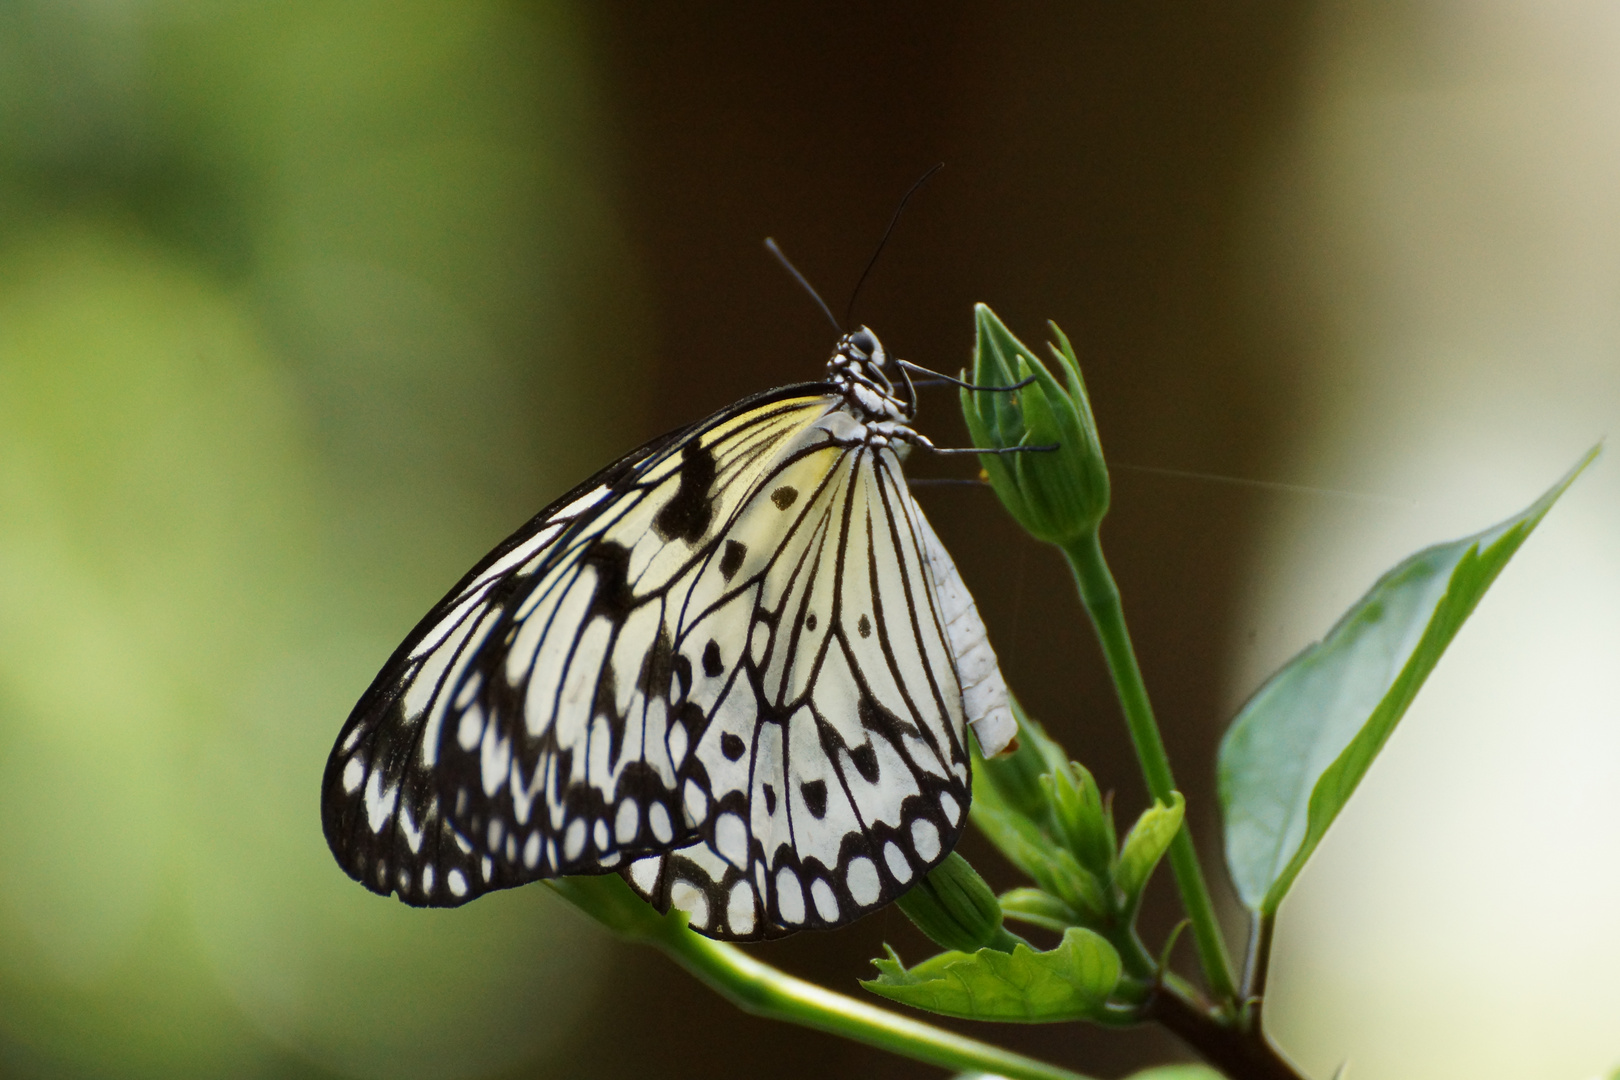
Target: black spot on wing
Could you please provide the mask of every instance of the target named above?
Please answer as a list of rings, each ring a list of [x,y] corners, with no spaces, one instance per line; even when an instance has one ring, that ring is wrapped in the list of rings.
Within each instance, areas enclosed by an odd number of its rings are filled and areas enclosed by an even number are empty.
[[[922,732],[914,723],[902,719],[869,696],[863,696],[858,707],[859,718],[866,729],[879,733],[896,746],[901,746],[903,737],[922,738]]]
[[[768,815],[774,815],[776,807],[776,794],[772,785],[767,783],[762,785],[762,790]]]
[[[795,502],[798,496],[797,489],[788,485],[784,485],[775,489],[770,497],[779,510],[786,510]]]
[[[869,638],[872,630],[871,623],[867,615],[862,614],[857,623],[857,631],[862,638]]]
[[[598,540],[591,544],[584,557],[584,562],[595,569],[598,579],[591,607],[592,613],[605,615],[615,622],[622,622],[634,605],[634,594],[627,577],[630,551],[614,541]]]
[[[614,761],[619,757],[625,726],[617,710],[618,683],[617,676],[610,659],[604,659],[598,679],[591,717],[606,716],[611,722],[607,725],[610,735],[610,747],[611,757]]]
[[[879,765],[875,749],[869,742],[848,750],[850,756],[857,770],[864,780],[869,784],[876,783],[879,777]]]
[[[674,690],[673,701],[683,701],[689,696],[692,684],[692,673],[690,660],[683,654],[675,654],[673,661]]]
[[[641,760],[634,760],[625,764],[619,780],[616,795],[619,800],[629,797],[636,798],[645,807],[657,801],[672,809],[670,789],[666,785],[663,778],[654,767]],[[642,815],[641,831],[646,831],[645,815]]]
[[[675,671],[675,657],[672,640],[666,627],[661,625],[653,646],[644,658],[637,685],[646,698],[668,698]]]
[[[704,673],[711,678],[717,677],[723,673],[724,667],[719,647],[716,641],[710,640],[706,646],[701,658]]]
[[[738,736],[729,732],[722,735],[720,743],[722,752],[729,761],[738,761],[746,749],[746,743]]]
[[[727,540],[719,566],[720,572],[725,580],[729,582],[741,566],[746,556],[747,548],[743,543],[735,540]]]
[[[683,445],[679,485],[676,493],[654,518],[654,527],[660,537],[667,541],[679,539],[691,544],[701,539],[706,532],[713,514],[713,504],[709,492],[716,476],[716,462],[712,453],[696,438]]]
[[[818,779],[801,783],[801,793],[805,801],[807,809],[814,818],[818,820],[824,818],[827,808],[827,786],[823,780]]]
[[[695,701],[685,701],[675,711],[675,718],[687,728],[689,737],[693,736],[697,732],[701,732],[706,724],[707,718],[702,708]]]

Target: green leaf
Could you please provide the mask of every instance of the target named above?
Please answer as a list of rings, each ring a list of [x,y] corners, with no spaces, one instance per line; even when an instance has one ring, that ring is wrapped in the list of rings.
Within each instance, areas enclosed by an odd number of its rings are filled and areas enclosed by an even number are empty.
[[[1135,903],[1151,874],[1179,830],[1184,814],[1185,800],[1179,792],[1172,792],[1172,803],[1169,807],[1157,802],[1142,814],[1125,839],[1114,876],[1114,884],[1123,893],[1127,906]]]
[[[1595,446],[1571,471],[1525,511],[1479,534],[1422,550],[1384,575],[1317,644],[1308,648],[1277,673],[1246,704],[1223,739],[1218,762],[1220,799],[1225,815],[1227,861],[1242,902],[1257,913],[1272,914],[1400,720],[1453,637],[1508,560],[1557,499],[1600,451]]]
[[[1067,929],[1082,922],[1080,915],[1064,901],[1040,889],[1024,887],[1011,890],[999,897],[1000,907],[1005,917],[1061,934]]]
[[[1202,1064],[1179,1064],[1154,1067],[1132,1074],[1126,1080],[1225,1080],[1224,1074]]]
[[[862,982],[868,990],[895,1001],[941,1014],[970,1019],[1039,1023],[1092,1018],[1101,1015],[1120,976],[1120,960],[1113,947],[1099,935],[1081,928],[1069,928],[1057,948],[1039,953],[1020,943],[1008,954],[984,948],[973,954],[949,952],[925,960],[908,971],[891,948],[888,960],[873,961],[880,971],[878,979]]]

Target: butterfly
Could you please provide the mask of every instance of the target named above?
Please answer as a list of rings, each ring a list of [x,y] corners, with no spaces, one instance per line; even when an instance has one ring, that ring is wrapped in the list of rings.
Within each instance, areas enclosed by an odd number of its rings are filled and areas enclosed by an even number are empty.
[[[552,877],[617,871],[659,910],[683,909],[693,929],[718,940],[753,940],[846,924],[898,897],[947,856],[961,833],[971,794],[969,727],[986,756],[1002,751],[1016,731],[1004,682],[973,601],[900,472],[904,452],[932,444],[911,427],[917,409],[911,380],[866,327],[840,337],[823,381],[765,391],[640,447],[559,498],[488,554],[415,626],[360,699],[340,732],[322,778],[323,832],[341,867],[371,890],[419,906],[456,906],[489,891]]]

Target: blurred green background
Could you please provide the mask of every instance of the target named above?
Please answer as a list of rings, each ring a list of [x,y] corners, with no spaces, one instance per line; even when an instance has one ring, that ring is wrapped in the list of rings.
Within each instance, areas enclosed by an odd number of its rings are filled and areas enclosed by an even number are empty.
[[[1600,43],[1617,35],[1591,4],[1548,20],[1379,5],[702,4],[503,2],[290,3],[0,0],[0,888],[0,1074],[35,1077],[931,1076],[934,1070],[740,1015],[656,956],[617,945],[538,887],[495,895],[455,912],[418,912],[368,894],[334,866],[319,831],[317,782],[338,725],[402,635],[469,565],[538,507],[629,447],[765,386],[817,377],[832,334],[759,244],[773,234],[839,311],[900,194],[935,160],[948,165],[911,206],[855,311],[904,357],[948,369],[967,361],[972,301],[986,300],[1030,341],[1055,317],[1077,342],[1109,454],[1124,463],[1400,493],[1398,475],[1447,477],[1448,451],[1396,438],[1427,420],[1367,404],[1385,376],[1354,365],[1372,355],[1407,373],[1443,354],[1447,408],[1479,341],[1441,329],[1403,353],[1390,306],[1423,326],[1424,298],[1377,239],[1453,255],[1411,273],[1498,313],[1545,221],[1481,240],[1471,225],[1542,196],[1479,146],[1588,178],[1592,206],[1614,207],[1616,153],[1553,154],[1502,135],[1577,115],[1567,147],[1615,147],[1614,85],[1534,109],[1513,88],[1571,66],[1555,50],[1520,54],[1521,23]],[[1427,541],[1472,531],[1528,501],[1620,414],[1611,368],[1620,306],[1612,214],[1561,226],[1597,238],[1580,260],[1587,305],[1527,309],[1522,325],[1583,325],[1562,383],[1592,408],[1538,445],[1534,478],[1464,506],[1440,479],[1442,515],[1302,579],[1323,610],[1267,608],[1274,564],[1321,566],[1297,537],[1393,521],[1389,508],[1121,471],[1105,536],[1201,845],[1217,851],[1209,761],[1225,720],[1268,667],[1316,635],[1382,566]],[[1012,685],[1134,815],[1144,801],[1103,669],[1058,559],[1023,539],[984,491],[935,487],[920,496],[974,589]],[[1427,1019],[1428,1058],[1352,1009],[1378,989],[1291,960],[1280,1038],[1328,1073],[1352,1043],[1431,1077],[1450,1046],[1487,1045]],[[756,951],[788,968],[848,990],[886,940],[920,956],[922,941],[890,910],[837,935],[795,938]],[[995,1038],[1106,1075],[1184,1052],[1164,1035],[997,1029]],[[1374,971],[1395,971],[1382,925],[1344,928],[1342,908],[1313,900],[1290,957],[1332,939]],[[1442,125],[1383,142],[1389,102],[1431,101],[1467,86],[1489,89]],[[922,427],[942,445],[965,438],[950,395],[926,403]],[[1463,425],[1482,444],[1524,458],[1489,411]],[[1163,880],[1145,914],[1155,935],[1175,921]],[[1447,219],[1454,190],[1476,200],[1450,231],[1412,227]],[[971,837],[964,849],[998,885],[1013,880]],[[1515,358],[1540,339],[1524,331],[1491,339]],[[953,475],[949,462],[917,460],[918,475]],[[1485,454],[1480,491],[1504,474]]]
[[[378,658],[462,562],[616,446],[610,421],[641,409],[637,300],[606,192],[579,26],[569,10],[488,4],[242,5],[21,3],[0,7],[0,721],[0,813],[15,824],[0,840],[0,1059],[9,1074],[478,1076],[526,1060],[579,1020],[597,987],[602,941],[561,920],[537,889],[449,918],[364,902],[323,853],[312,794],[333,728]]]

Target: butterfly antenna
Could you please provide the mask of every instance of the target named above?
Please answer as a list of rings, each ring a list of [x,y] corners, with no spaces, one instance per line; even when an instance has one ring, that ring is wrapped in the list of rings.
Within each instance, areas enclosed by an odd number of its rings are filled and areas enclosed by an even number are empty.
[[[781,264],[817,304],[832,324],[836,333],[842,333],[843,329],[822,298],[804,276],[783,253],[772,237],[767,237],[764,242],[766,248]]]
[[[964,381],[904,360],[898,360],[901,369],[907,373],[908,380],[914,387],[952,385],[972,391],[994,392],[999,391],[1015,391],[1036,382],[1036,375],[1031,375],[1016,383],[1004,386],[984,386]],[[918,372],[929,376],[926,380],[911,380],[908,375],[912,372]]]
[[[912,186],[901,199],[892,216],[872,256],[852,292],[845,314],[844,325],[848,324],[861,289],[865,281],[874,267],[910,198],[934,175],[944,167],[944,162],[939,162],[926,171]]]

